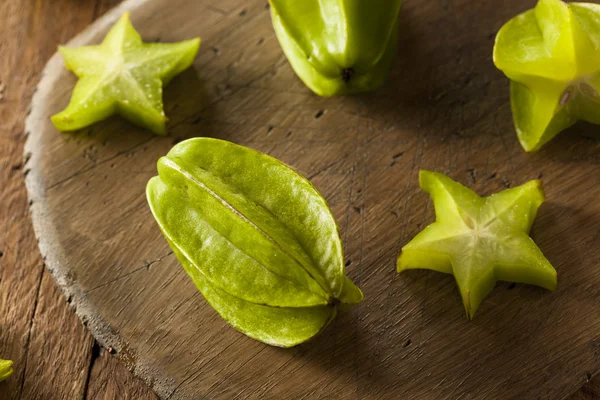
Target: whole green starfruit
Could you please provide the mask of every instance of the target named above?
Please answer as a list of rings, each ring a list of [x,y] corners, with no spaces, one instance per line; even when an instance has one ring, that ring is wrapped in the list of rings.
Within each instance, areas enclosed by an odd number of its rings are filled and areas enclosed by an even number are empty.
[[[535,151],[579,119],[600,125],[600,5],[588,3],[568,3],[558,0],[539,0],[535,8],[513,18],[502,27],[496,37],[493,55],[495,65],[511,80],[510,89],[511,105],[515,128],[521,144],[526,151]]]
[[[6,379],[14,372],[12,367],[13,363],[13,361],[0,359],[0,382]]]
[[[288,0],[270,0],[272,20],[278,40],[293,69],[303,82],[315,93],[322,96],[332,96],[372,90],[383,84],[391,65],[396,48],[398,24],[397,19],[402,0],[304,0],[300,1]]]
[[[304,342],[317,334],[332,321],[341,307],[358,303],[363,299],[362,291],[345,275],[342,245],[336,222],[325,200],[308,180],[280,161],[257,151],[222,140],[206,138],[194,138],[179,143],[158,161],[158,175],[148,182],[146,194],[152,212],[161,230],[181,264],[212,307],[236,329],[255,339],[271,345],[289,347]]]

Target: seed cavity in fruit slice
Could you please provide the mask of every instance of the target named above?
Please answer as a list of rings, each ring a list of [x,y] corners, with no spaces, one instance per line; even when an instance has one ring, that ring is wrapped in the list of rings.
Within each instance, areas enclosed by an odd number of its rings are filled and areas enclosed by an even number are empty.
[[[511,80],[510,88],[511,106],[515,128],[522,147],[527,151],[536,151],[559,133],[579,120],[600,124],[600,38],[600,5],[588,3],[565,3],[559,0],[539,0],[535,8],[513,18],[502,27],[496,37],[493,56],[495,65]]]
[[[76,48],[60,46],[59,51],[65,59],[66,67],[79,77],[68,107],[51,118],[58,131],[71,131],[80,129],[105,119],[115,114],[119,114],[134,123],[160,135],[165,135],[167,118],[163,110],[162,88],[168,84],[172,78],[191,66],[199,49],[200,38],[174,43],[144,43],[130,22],[129,14],[125,13],[111,29],[101,44]]]
[[[459,289],[468,319],[472,319],[480,304],[493,288],[497,280],[532,284],[554,290],[557,283],[556,271],[528,234],[539,207],[544,201],[543,188],[538,179],[487,197],[481,197],[466,187],[441,174],[428,171],[420,171],[419,178],[421,188],[430,194],[435,206],[436,221],[424,229],[407,244],[403,248],[397,262],[397,271],[401,272],[407,269],[429,269],[454,275]]]

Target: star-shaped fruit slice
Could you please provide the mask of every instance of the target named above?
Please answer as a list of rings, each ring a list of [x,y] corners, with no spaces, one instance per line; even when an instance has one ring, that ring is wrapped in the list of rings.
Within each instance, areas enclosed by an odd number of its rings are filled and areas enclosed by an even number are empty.
[[[428,226],[404,246],[398,260],[397,271],[401,272],[407,269],[429,269],[454,275],[461,295],[468,318],[472,319],[480,303],[491,292],[497,280],[533,284],[552,290],[556,288],[557,280],[556,271],[528,235],[538,208],[545,199],[540,180],[532,181],[487,197],[481,197],[468,188],[439,173],[420,170],[419,179],[421,188],[430,194],[435,206],[436,221]]]
[[[67,68],[72,71],[80,78],[76,85],[68,107],[52,117],[52,121],[59,131],[71,131],[80,129],[107,118],[118,113],[132,122],[160,135],[165,135],[167,118],[163,112],[162,89],[175,76],[191,66],[196,56],[200,43],[200,38],[174,43],[144,43],[130,22],[129,14],[125,13],[111,29],[100,45],[73,48],[60,46],[59,50],[65,60]]]
[[[510,98],[514,122],[519,140],[526,151],[535,151],[562,131],[579,120],[600,124],[600,5],[587,3],[566,3],[559,0],[539,0],[535,8],[519,15],[507,22],[499,31],[495,43],[493,57],[495,65],[511,80]]]

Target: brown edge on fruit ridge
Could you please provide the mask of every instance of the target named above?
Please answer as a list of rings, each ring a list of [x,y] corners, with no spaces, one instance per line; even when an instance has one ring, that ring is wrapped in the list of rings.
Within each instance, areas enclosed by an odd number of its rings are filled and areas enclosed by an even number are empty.
[[[163,399],[170,398],[176,387],[175,379],[167,377],[147,360],[139,359],[127,343],[123,343],[110,326],[95,310],[84,292],[68,274],[68,260],[57,238],[54,221],[49,220],[45,213],[47,206],[46,197],[47,185],[40,171],[40,156],[44,150],[42,146],[43,125],[51,118],[44,105],[47,100],[53,97],[52,91],[60,75],[55,72],[63,70],[65,62],[57,51],[48,61],[42,72],[30,105],[30,112],[25,121],[24,169],[29,171],[24,177],[29,201],[32,222],[39,249],[47,268],[51,272],[66,298],[70,298],[72,307],[79,318],[103,347],[116,349],[122,362],[126,362],[128,368],[156,392]],[[99,32],[105,33],[120,17],[126,10],[134,13],[145,5],[146,0],[126,0],[93,23],[67,43],[68,46],[79,46],[90,43]]]

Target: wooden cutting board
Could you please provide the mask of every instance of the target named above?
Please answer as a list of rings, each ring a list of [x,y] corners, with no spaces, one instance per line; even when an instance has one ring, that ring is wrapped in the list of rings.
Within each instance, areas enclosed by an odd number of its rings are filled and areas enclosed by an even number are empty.
[[[393,70],[385,87],[371,94],[327,99],[312,94],[293,73],[274,36],[266,0],[130,0],[89,27],[71,45],[98,43],[123,11],[131,9],[133,22],[146,41],[176,41],[201,35],[203,42],[195,66],[174,80],[164,92],[171,137],[157,137],[115,118],[73,134],[60,134],[48,119],[66,105],[76,79],[64,67],[60,55],[52,57],[36,92],[27,125],[26,178],[35,230],[44,259],[79,316],[103,346],[109,347],[163,398],[176,399],[559,399],[571,394],[600,369],[600,144],[597,126],[577,124],[534,155],[523,153],[513,130],[508,97],[508,82],[491,61],[494,34],[508,18],[534,5],[534,1],[480,2],[453,0],[429,2],[407,0],[400,15],[400,39]],[[256,342],[230,328],[208,305],[173,256],[149,211],[143,190],[148,179],[156,173],[155,162],[177,142],[192,136],[218,137],[264,151],[294,166],[314,182],[331,204],[345,243],[348,274],[365,291],[365,302],[339,317],[322,335],[294,349],[278,349]],[[418,189],[418,169],[441,171],[486,195],[539,177],[544,181],[548,202],[542,206],[531,234],[558,271],[559,289],[554,293],[531,286],[500,283],[471,322],[467,320],[452,276],[424,271],[395,272],[395,260],[402,246],[435,218],[429,197]]]

